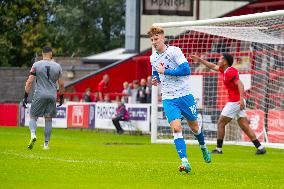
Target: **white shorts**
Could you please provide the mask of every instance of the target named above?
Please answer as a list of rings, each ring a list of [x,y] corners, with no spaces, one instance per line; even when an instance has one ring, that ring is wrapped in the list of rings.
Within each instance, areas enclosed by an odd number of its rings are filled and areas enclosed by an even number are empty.
[[[232,118],[232,119],[236,118],[234,119],[239,119],[241,117],[247,117],[245,110],[246,109],[240,110],[240,106],[239,102],[227,102],[227,103],[223,109],[221,113],[221,115]]]

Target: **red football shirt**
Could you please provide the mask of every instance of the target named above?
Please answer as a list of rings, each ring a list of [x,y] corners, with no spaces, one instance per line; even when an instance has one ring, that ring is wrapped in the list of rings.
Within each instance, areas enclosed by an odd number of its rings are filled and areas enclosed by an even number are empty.
[[[108,83],[106,83],[102,80],[101,80],[98,85],[98,91],[101,92],[103,97],[104,97],[104,94],[107,93],[108,93]]]
[[[224,84],[228,91],[229,98],[229,102],[236,102],[240,100],[240,95],[238,87],[236,83],[239,79],[239,74],[237,69],[233,67],[229,67],[224,71],[223,69],[219,68],[219,70],[223,75],[223,80]]]

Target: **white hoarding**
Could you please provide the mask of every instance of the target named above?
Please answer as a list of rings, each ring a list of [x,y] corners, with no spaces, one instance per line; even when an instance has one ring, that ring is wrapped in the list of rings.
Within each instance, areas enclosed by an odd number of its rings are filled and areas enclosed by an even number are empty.
[[[150,130],[150,104],[126,104],[126,107],[129,113],[130,120],[132,125],[139,130],[143,131],[144,132],[149,132]],[[114,103],[96,103],[95,116],[95,128],[104,129],[115,129],[115,128],[112,122],[112,118],[115,114],[116,109],[118,104]],[[127,127],[126,130],[128,129]]]
[[[52,121],[52,127],[55,128],[67,128],[67,106],[65,105],[60,106],[62,107],[57,107],[57,114],[56,118],[53,118]],[[30,117],[30,104],[28,104],[26,110],[25,108],[24,121],[24,125],[27,126],[29,125]],[[37,126],[40,127],[44,127],[45,123],[44,119],[43,117],[39,117],[37,121]]]

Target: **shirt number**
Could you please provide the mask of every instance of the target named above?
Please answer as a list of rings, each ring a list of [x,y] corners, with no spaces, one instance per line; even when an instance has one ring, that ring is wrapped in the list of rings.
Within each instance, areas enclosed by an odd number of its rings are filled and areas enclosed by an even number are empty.
[[[196,114],[197,113],[196,109],[196,105],[193,105],[189,107],[190,109],[192,114]]]

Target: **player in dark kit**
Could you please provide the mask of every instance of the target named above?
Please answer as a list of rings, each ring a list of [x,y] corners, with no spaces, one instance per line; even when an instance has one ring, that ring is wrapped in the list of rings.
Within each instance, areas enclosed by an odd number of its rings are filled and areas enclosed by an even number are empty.
[[[60,100],[59,105],[60,107],[63,103],[63,99],[64,85],[63,79],[61,78],[62,74],[62,70],[60,65],[52,60],[52,49],[49,47],[43,47],[42,52],[43,60],[34,63],[30,71],[30,74],[26,83],[25,88],[25,93],[23,101],[23,106],[26,107],[28,99],[28,95],[31,90],[33,81],[36,80],[35,86],[35,90],[31,104],[30,117],[29,127],[31,134],[31,138],[28,147],[30,149],[32,149],[36,140],[36,133],[37,121],[38,117],[45,117],[44,142],[43,149],[49,149],[49,143],[51,134],[52,126],[52,118],[56,116],[56,109],[57,87],[57,81],[59,85]]]

